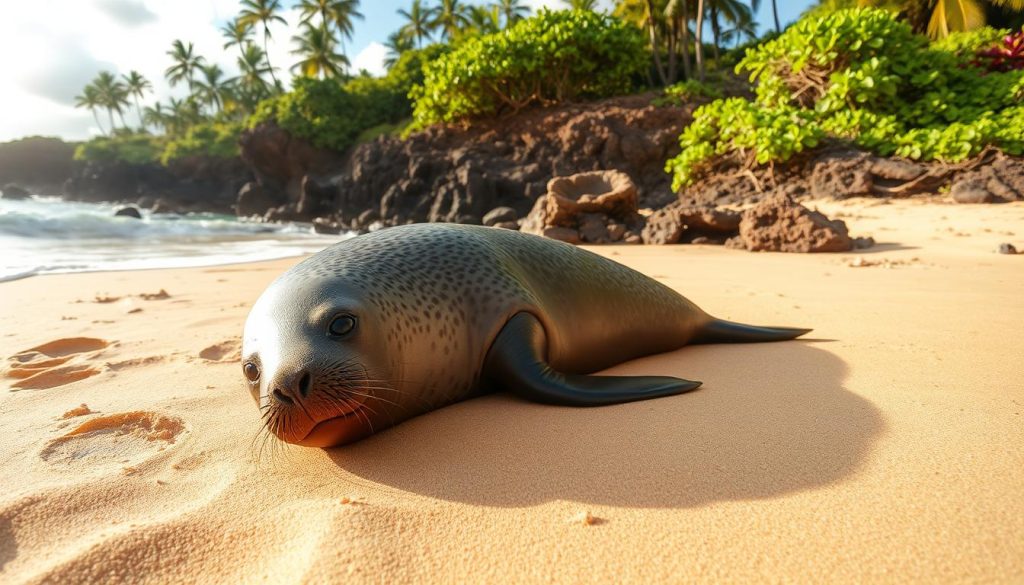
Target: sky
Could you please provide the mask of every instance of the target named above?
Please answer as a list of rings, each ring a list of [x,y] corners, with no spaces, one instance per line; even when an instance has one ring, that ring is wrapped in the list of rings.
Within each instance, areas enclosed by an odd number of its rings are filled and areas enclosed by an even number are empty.
[[[194,43],[197,51],[210,62],[219,64],[230,77],[237,73],[235,51],[222,49],[224,42],[219,29],[239,11],[240,0],[0,0],[0,142],[31,135],[58,136],[68,140],[81,140],[101,133],[89,110],[74,108],[74,97],[103,69],[121,75],[137,69],[153,84],[153,92],[143,100],[143,106],[186,94],[185,87],[170,88],[162,75],[171,62],[166,53],[175,38]],[[382,74],[386,37],[404,24],[396,10],[408,7],[412,0],[363,0],[360,7],[365,19],[356,21],[354,36],[344,45],[355,70],[364,69],[376,75]],[[292,7],[283,14],[289,24],[271,27],[270,59],[287,85],[290,76],[288,68],[298,59],[290,53],[298,21],[297,11]],[[797,17],[813,0],[778,0],[779,16],[783,26]],[[771,0],[763,0],[758,15],[759,33],[772,27]],[[560,7],[560,0],[524,0],[535,9],[543,6]],[[130,125],[138,125],[134,110],[125,116]],[[285,6],[294,6],[294,0],[284,0]]]

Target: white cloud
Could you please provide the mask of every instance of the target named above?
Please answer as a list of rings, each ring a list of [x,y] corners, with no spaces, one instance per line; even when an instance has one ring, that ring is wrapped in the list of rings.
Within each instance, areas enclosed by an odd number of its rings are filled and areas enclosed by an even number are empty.
[[[389,50],[383,44],[376,42],[372,42],[352,59],[352,72],[356,73],[364,69],[374,76],[381,76],[386,74],[386,68],[383,64]]]
[[[84,139],[99,132],[90,112],[73,108],[74,96],[103,69],[121,76],[136,69],[153,84],[153,94],[143,101],[143,105],[183,96],[185,87],[170,88],[163,73],[172,62],[166,54],[175,38],[194,43],[196,51],[210,62],[221,66],[229,77],[237,74],[237,49],[224,50],[220,28],[240,10],[240,0],[52,0],[48,2],[4,2],[0,25],[0,110],[6,114],[0,118],[0,142],[31,134],[57,135],[70,139]],[[289,67],[296,61],[291,40],[297,29],[298,11],[291,9],[283,13],[290,25],[272,24],[269,56],[278,77],[287,88],[291,78]],[[363,67],[374,73],[383,73],[381,47],[371,45],[353,58],[354,68]],[[254,41],[263,46],[262,30],[258,29]],[[137,123],[133,112],[125,115],[130,124]]]

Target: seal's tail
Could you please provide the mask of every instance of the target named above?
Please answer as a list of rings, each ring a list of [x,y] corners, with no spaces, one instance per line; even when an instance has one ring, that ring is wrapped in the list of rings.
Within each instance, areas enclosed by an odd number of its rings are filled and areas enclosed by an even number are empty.
[[[783,327],[762,327],[743,324],[717,319],[713,319],[701,328],[691,343],[747,343],[790,340],[812,331],[811,329]]]

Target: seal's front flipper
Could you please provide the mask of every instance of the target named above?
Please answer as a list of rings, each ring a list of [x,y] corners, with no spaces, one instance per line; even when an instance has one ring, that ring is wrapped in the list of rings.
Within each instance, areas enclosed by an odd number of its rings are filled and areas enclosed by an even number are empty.
[[[484,362],[484,377],[508,391],[533,401],[570,406],[597,406],[641,400],[683,393],[698,388],[702,383],[677,378],[656,376],[638,377],[596,376],[565,374],[553,370],[546,360],[547,338],[542,325],[535,316],[528,313],[518,313],[504,326],[492,345]]]

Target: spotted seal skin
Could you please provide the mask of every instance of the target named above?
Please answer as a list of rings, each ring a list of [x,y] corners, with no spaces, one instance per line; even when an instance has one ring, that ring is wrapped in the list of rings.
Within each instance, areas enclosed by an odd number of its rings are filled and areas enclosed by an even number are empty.
[[[698,387],[701,383],[669,377],[621,377],[584,375],[637,357],[676,349],[689,343],[791,340],[809,329],[755,327],[714,319],[678,293],[639,272],[572,245],[504,229],[446,224],[417,224],[383,230],[342,241],[301,262],[277,279],[259,298],[246,321],[243,345],[243,373],[268,430],[289,443],[323,447],[352,442],[409,418],[493,390],[505,389],[531,400],[578,406],[610,404],[682,393]]]

